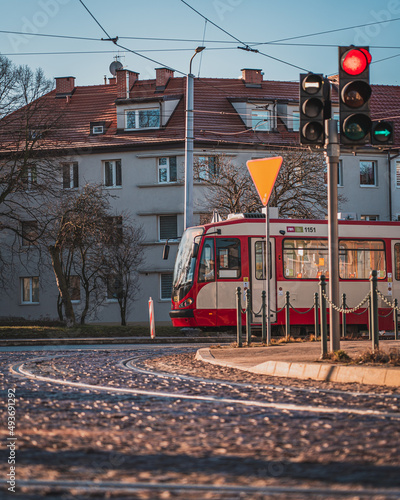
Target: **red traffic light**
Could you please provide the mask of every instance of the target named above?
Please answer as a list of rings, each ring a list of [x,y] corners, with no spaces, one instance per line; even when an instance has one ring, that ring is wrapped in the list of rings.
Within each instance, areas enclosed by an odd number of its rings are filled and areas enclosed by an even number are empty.
[[[359,75],[364,72],[369,65],[372,59],[371,55],[366,49],[362,48],[355,48],[351,49],[344,53],[341,59],[341,67],[346,74],[350,75],[355,76]]]

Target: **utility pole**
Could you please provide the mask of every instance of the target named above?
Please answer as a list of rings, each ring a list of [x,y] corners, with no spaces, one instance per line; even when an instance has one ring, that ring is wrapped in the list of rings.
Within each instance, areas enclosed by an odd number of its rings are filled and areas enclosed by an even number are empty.
[[[340,153],[340,147],[338,137],[338,121],[333,119],[325,120],[325,135],[327,139],[326,146],[327,175],[328,179],[328,243],[329,265],[329,280],[330,316],[330,351],[333,352],[340,349],[340,321],[339,312],[333,308],[332,303],[339,306],[339,256],[338,233],[338,192],[337,188],[338,180],[338,168]]]
[[[186,113],[185,136],[185,187],[184,210],[184,229],[193,226],[193,161],[194,121],[193,116],[194,94],[193,90],[194,84],[194,76],[192,73],[192,62],[197,53],[201,52],[206,47],[197,47],[190,61],[189,69],[189,73],[186,78]]]

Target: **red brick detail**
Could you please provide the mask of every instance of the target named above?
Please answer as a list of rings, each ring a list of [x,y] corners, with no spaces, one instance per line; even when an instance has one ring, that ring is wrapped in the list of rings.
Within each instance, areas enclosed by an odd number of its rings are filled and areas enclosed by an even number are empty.
[[[165,87],[167,83],[170,78],[173,78],[174,74],[174,71],[168,68],[162,67],[164,68],[156,68],[156,87]]]
[[[71,94],[73,91],[75,87],[75,77],[59,77],[55,78],[56,82],[56,94]]]
[[[263,80],[262,70],[260,69],[248,69],[246,68],[241,70],[242,72],[242,78],[246,84],[261,85],[261,84]]]
[[[128,80],[129,90],[131,89],[134,83],[138,80],[139,74],[138,73],[123,69],[117,70],[116,74],[117,94],[117,98],[127,98],[127,74],[128,76]]]
[[[116,85],[117,81],[116,77],[110,77],[109,80],[109,85]]]

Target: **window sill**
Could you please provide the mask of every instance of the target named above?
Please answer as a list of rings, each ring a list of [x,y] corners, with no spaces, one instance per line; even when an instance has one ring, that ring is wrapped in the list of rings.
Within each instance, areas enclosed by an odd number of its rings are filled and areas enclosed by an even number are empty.
[[[110,190],[108,189],[122,189],[122,186],[104,186],[103,185],[104,189]]]
[[[36,306],[40,305],[40,302],[21,302],[20,305],[23,306]]]
[[[380,186],[374,185],[361,185],[360,183],[360,188],[377,188]]]
[[[170,182],[166,182],[150,184],[144,184],[138,185],[135,187],[142,188],[153,188],[166,187],[179,186],[183,186],[184,184],[183,182],[177,181],[174,181]]]

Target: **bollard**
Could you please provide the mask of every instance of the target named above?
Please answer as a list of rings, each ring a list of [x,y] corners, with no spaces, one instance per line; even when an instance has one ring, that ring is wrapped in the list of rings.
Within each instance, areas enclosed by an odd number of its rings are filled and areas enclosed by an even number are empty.
[[[237,286],[236,293],[236,298],[237,320],[237,343],[238,347],[242,347],[242,317],[241,308],[242,310],[241,301],[241,288]]]
[[[372,327],[371,312],[372,308],[371,301],[371,295],[369,295],[368,300],[368,336],[370,341],[372,338]]]
[[[344,338],[346,337],[347,321],[346,315],[343,311],[342,314],[342,338]],[[346,302],[346,295],[344,292],[342,295],[342,309],[345,310],[347,305]]]
[[[267,291],[263,290],[261,295],[262,299],[262,342],[264,345],[267,341],[266,336],[266,329],[267,331],[266,324],[266,292]]]
[[[247,343],[249,347],[251,343],[251,292],[249,288],[246,291],[246,329]]]
[[[315,339],[316,341],[319,335],[319,302],[318,295],[317,291],[314,295],[314,314],[315,334]]]
[[[326,276],[322,275],[319,282],[320,290],[321,303],[320,312],[321,336],[321,359],[325,358],[328,352],[327,343],[327,309],[325,296],[326,294],[326,284],[325,277]]]
[[[288,341],[290,337],[290,292],[286,290],[285,312],[286,334],[286,341]]]
[[[152,298],[150,297],[148,302],[149,306],[149,311],[150,329],[150,333],[151,339],[154,339],[155,337],[155,327],[154,308],[154,304]]]
[[[397,309],[398,305],[398,300],[396,299],[394,299],[394,312],[393,310],[394,318],[394,326],[395,340],[398,340],[398,313]]]
[[[372,350],[374,351],[379,348],[379,329],[378,306],[377,283],[378,279],[377,278],[377,270],[372,270],[370,279],[371,287],[371,322],[372,344]]]

